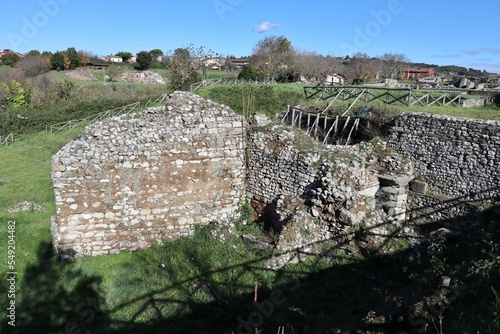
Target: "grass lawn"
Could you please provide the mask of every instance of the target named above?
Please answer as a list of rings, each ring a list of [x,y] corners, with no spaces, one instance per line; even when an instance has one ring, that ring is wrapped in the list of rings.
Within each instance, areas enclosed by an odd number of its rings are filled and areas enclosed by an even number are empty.
[[[53,135],[42,132],[30,134],[6,147],[0,147],[0,178],[6,182],[0,186],[0,245],[7,245],[7,221],[15,221],[16,259],[16,328],[8,327],[5,310],[0,316],[0,332],[14,333],[246,333],[257,321],[259,328],[275,334],[280,326],[286,326],[286,333],[334,333],[336,329],[351,330],[371,314],[381,315],[397,309],[399,300],[414,303],[435,292],[443,274],[454,278],[475,292],[467,301],[451,307],[444,313],[444,332],[493,333],[500,331],[499,319],[492,312],[499,312],[500,301],[490,287],[496,287],[499,292],[498,279],[485,252],[496,235],[478,231],[478,241],[471,236],[460,243],[447,245],[444,249],[424,247],[417,253],[407,249],[408,242],[393,239],[388,246],[394,252],[383,255],[373,253],[351,254],[333,245],[325,245],[323,256],[298,264],[290,265],[279,271],[265,270],[264,265],[271,253],[246,246],[239,236],[232,237],[224,244],[211,235],[208,226],[197,230],[194,237],[181,239],[132,253],[126,252],[117,255],[83,258],[73,262],[63,262],[56,257],[51,247],[50,217],[56,213],[51,174],[51,157],[63,146],[82,132],[80,128]],[[274,85],[272,91],[257,87],[230,87],[219,90],[220,98],[237,103],[255,94],[256,107],[270,108],[301,102],[301,85]],[[45,206],[44,212],[6,213],[7,209],[24,199]],[[8,282],[4,278],[0,282],[0,306],[8,305]],[[0,246],[0,277],[7,277],[6,248]],[[251,228],[235,222],[241,235]],[[485,225],[485,231],[495,231],[495,226]],[[436,266],[437,259],[444,261],[438,272]],[[254,303],[256,285],[258,292],[258,303]],[[259,234],[259,228],[254,226],[251,231]],[[274,102],[266,104],[264,96]],[[412,327],[402,328],[410,332]]]
[[[299,264],[292,264],[279,271],[266,270],[263,266],[272,254],[245,245],[239,236],[232,237],[224,244],[211,235],[209,226],[199,229],[192,238],[183,238],[140,251],[115,255],[83,258],[73,262],[63,262],[54,255],[50,241],[50,216],[55,214],[54,197],[50,175],[52,155],[83,129],[77,129],[52,136],[43,132],[28,135],[22,140],[0,149],[0,176],[5,182],[0,188],[0,243],[7,244],[6,222],[15,220],[17,285],[16,290],[16,333],[56,333],[65,332],[98,333],[150,333],[154,332],[183,333],[246,333],[255,316],[267,315],[257,322],[259,328],[275,333],[280,326],[286,326],[287,332],[300,331],[307,333],[328,332],[336,328],[346,330],[357,327],[369,314],[381,315],[398,308],[398,297],[413,303],[434,292],[442,275],[461,277],[463,271],[478,270],[461,283],[474,287],[476,294],[469,302],[453,306],[445,313],[443,323],[448,332],[477,330],[493,333],[500,328],[492,314],[500,304],[490,288],[498,283],[493,276],[484,276],[483,262],[471,262],[478,259],[471,241],[442,248],[423,248],[419,257],[407,249],[408,243],[400,239],[391,240],[387,246],[394,253],[381,256],[375,253],[349,254],[332,244],[324,246],[324,255]],[[33,201],[46,207],[45,212],[5,213],[6,209],[23,200]],[[0,316],[0,329],[13,332],[3,312]],[[438,273],[434,272],[438,255],[444,258]],[[8,305],[7,294],[1,293],[0,305]],[[0,277],[7,277],[6,265],[0,267]],[[7,280],[1,280],[0,291],[7,291]],[[0,258],[7,259],[6,250],[4,246],[0,250]],[[237,223],[241,235],[250,229]],[[480,238],[487,244],[491,237],[482,234]],[[254,303],[256,284],[258,288],[258,304]],[[252,232],[258,233],[259,229],[252,226]]]

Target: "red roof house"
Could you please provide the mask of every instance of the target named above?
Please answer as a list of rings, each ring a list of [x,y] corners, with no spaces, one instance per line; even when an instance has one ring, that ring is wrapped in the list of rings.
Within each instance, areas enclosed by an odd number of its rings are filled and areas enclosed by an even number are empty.
[[[15,52],[9,49],[3,49],[5,50],[0,50],[0,57],[4,55],[13,54],[17,55],[19,57],[23,57],[23,55],[17,52]]]
[[[404,80],[414,79],[417,80],[420,78],[429,77],[434,77],[435,75],[435,71],[431,68],[404,68],[403,71],[403,76]]]

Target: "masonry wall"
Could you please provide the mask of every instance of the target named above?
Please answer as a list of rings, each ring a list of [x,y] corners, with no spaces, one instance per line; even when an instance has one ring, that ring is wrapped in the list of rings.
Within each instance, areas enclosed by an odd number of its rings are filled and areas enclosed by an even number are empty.
[[[89,125],[82,135],[61,149],[53,158],[53,178],[58,216],[52,221],[52,236],[54,245],[62,258],[114,253],[144,248],[161,241],[191,234],[196,225],[226,220],[237,211],[239,199],[244,196],[245,178],[243,119],[233,113],[230,109],[186,92],[175,92],[165,107],[153,108],[129,117],[118,117]]]
[[[457,197],[493,200],[498,197],[500,184],[500,123],[496,121],[477,120],[464,118],[418,113],[409,113],[398,118],[389,140],[389,145],[399,153],[410,158],[414,166],[415,174],[427,180],[434,191],[452,197]]]
[[[291,138],[287,136],[286,132],[277,133],[274,135],[263,131],[253,133],[251,138],[247,187],[247,197],[263,203],[269,204],[280,195],[289,196],[304,197],[314,182],[317,174],[317,169],[312,167],[312,161],[305,154],[301,154],[293,145],[293,132],[288,133]]]
[[[480,220],[478,218],[480,211],[480,207],[469,202],[458,199],[443,199],[427,194],[423,194],[415,192],[410,192],[409,200],[408,204],[411,209],[409,211],[408,218],[413,221],[417,221],[420,223],[447,223],[451,226],[458,227],[461,223],[465,226],[469,226]]]

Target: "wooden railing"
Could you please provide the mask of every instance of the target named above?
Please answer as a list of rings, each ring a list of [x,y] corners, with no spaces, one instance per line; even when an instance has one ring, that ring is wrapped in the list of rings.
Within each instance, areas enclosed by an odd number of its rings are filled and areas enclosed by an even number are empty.
[[[353,101],[344,114],[347,114],[351,106],[359,100],[368,103],[376,100],[388,104],[401,104],[405,106],[411,106],[419,104],[423,106],[430,106],[434,104],[444,106],[452,105],[457,107],[461,107],[462,91],[453,91],[435,90],[431,91],[425,90],[416,90],[409,88],[395,88],[364,86],[352,86],[330,85],[321,83],[314,86],[308,86],[304,87],[304,91],[306,98],[310,99],[325,100],[330,100],[330,106],[335,100],[348,101]]]
[[[230,78],[207,79],[197,83],[191,85],[191,92],[195,92],[198,88],[205,87],[215,85],[245,85],[270,84],[274,84],[277,82],[273,79],[266,79],[262,80],[258,79],[240,79],[236,77]]]
[[[338,115],[328,115],[323,112],[311,113],[296,107],[289,106],[286,112],[281,117],[281,122],[297,128],[302,129],[309,135],[324,144],[349,145],[356,141],[363,139],[368,139],[370,135],[369,133],[370,123],[366,118]]]
[[[103,120],[108,118],[125,114],[129,114],[140,107],[140,102],[136,102],[125,106],[109,110],[93,115],[80,119],[72,120],[64,122],[57,123],[49,126],[46,130],[50,129],[50,133],[53,134],[65,130],[71,130],[81,125],[86,124],[90,124],[97,121]]]
[[[5,145],[5,146],[9,145],[9,143],[14,141],[14,135],[15,134],[11,133],[4,137],[0,136],[0,145]]]
[[[128,115],[137,110],[141,107],[141,102],[136,102],[131,104],[121,107],[109,110],[93,115],[80,119],[67,121],[54,124],[47,127],[47,132],[49,129],[51,134],[56,133],[60,131],[67,130],[71,130],[81,125],[86,124],[90,124],[94,122],[121,115]],[[156,104],[164,102],[168,98],[168,94],[164,93],[154,100],[150,100],[145,103],[145,107]]]

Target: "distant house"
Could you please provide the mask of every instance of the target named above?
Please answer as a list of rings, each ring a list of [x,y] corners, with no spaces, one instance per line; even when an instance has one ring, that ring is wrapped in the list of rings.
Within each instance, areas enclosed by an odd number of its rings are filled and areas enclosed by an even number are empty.
[[[324,82],[330,84],[344,85],[345,79],[346,79],[345,76],[342,75],[338,73],[334,73],[327,76]]]
[[[435,71],[431,68],[404,68],[403,71],[403,79],[406,80],[414,79],[417,80],[420,78],[430,77],[434,77],[435,75]]]
[[[123,58],[119,56],[109,55],[110,56],[105,56],[101,58],[103,60],[108,62],[117,63],[121,63],[123,62]]]
[[[107,70],[109,66],[108,64],[104,64],[95,62],[90,62],[87,66],[83,67],[86,69],[93,70]]]
[[[204,58],[200,61],[203,63],[203,66],[209,69],[216,70],[220,70],[222,66],[222,63],[221,58]]]
[[[247,59],[241,59],[235,58],[237,59],[231,59],[232,64],[236,66],[240,69],[249,64],[249,60]]]
[[[18,56],[18,57],[22,57],[24,56],[20,53],[13,51],[9,49],[2,49],[4,50],[0,50],[0,57],[5,55],[14,54]]]

